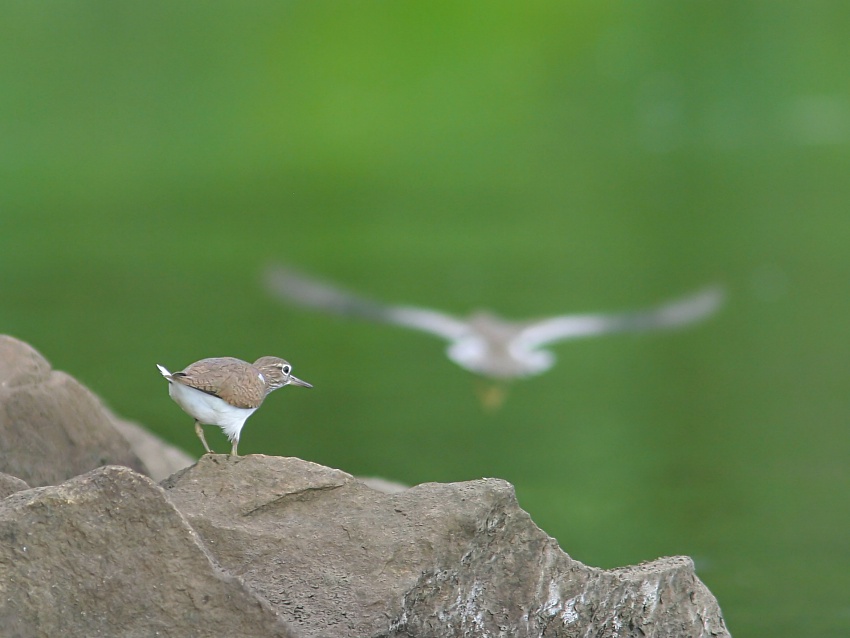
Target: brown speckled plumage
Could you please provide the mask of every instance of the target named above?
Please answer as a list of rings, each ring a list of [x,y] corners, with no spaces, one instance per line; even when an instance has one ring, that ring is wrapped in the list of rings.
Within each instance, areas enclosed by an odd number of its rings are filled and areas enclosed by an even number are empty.
[[[274,390],[290,384],[305,387],[313,386],[291,375],[292,367],[288,362],[277,357],[265,356],[252,363],[231,357],[208,358],[196,362],[179,372],[171,373],[162,366],[157,366],[162,374],[170,383],[169,394],[183,409],[195,419],[195,429],[207,452],[211,452],[203,434],[202,424],[219,425],[233,443],[232,454],[236,455],[240,433],[245,421],[263,402],[266,396]]]
[[[267,369],[265,373],[250,363],[232,357],[206,358],[190,365],[182,371],[173,373],[172,377],[175,381],[220,398],[229,404],[241,408],[258,408],[271,390],[268,381],[275,373]],[[266,381],[260,378],[261,373]]]

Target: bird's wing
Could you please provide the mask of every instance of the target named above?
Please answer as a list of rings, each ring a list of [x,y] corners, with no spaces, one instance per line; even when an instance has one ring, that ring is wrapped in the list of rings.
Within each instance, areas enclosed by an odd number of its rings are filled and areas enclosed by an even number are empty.
[[[205,393],[219,398],[236,407],[243,408],[257,407],[263,400],[265,396],[265,386],[250,384],[240,383],[242,367],[250,364],[240,360],[228,357],[205,359],[194,363],[182,371],[172,374],[172,380]]]
[[[515,345],[523,349],[531,349],[556,341],[619,332],[646,331],[660,329],[671,329],[687,325],[709,317],[722,305],[725,296],[723,288],[719,286],[711,286],[691,295],[646,310],[620,314],[596,314],[559,316],[535,322],[522,329],[514,341]]]
[[[469,326],[465,321],[441,312],[408,306],[391,306],[363,298],[280,265],[267,268],[265,275],[266,290],[279,299],[307,307],[345,316],[353,316],[369,320],[399,325],[427,332],[449,340],[456,340],[469,332]]]

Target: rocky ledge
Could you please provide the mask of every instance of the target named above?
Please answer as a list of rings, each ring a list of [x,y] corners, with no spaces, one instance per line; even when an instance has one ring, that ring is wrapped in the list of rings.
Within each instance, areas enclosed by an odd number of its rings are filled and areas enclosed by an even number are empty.
[[[46,359],[30,345],[11,336],[0,335],[0,471],[22,479],[32,486],[54,485],[95,468],[110,464],[123,465],[159,480],[192,463],[192,458],[139,425],[117,418],[96,395],[67,373],[54,370]]]
[[[69,377],[52,371],[36,352],[0,336],[0,437],[19,446],[48,437],[39,454],[59,455],[54,467],[34,453],[3,447],[0,480],[0,636],[81,636],[278,636],[292,638],[505,636],[621,636],[718,637],[729,636],[716,600],[695,574],[690,558],[673,557],[610,571],[588,567],[570,558],[518,505],[511,485],[497,478],[450,484],[425,484],[387,494],[348,474],[294,458],[210,455],[158,483],[139,472],[152,473],[137,450],[158,442],[145,432],[116,436],[118,426],[95,397]],[[60,449],[63,435],[71,449],[87,437],[90,408],[97,439],[104,442],[107,465],[67,478],[75,469],[100,462],[86,444],[70,451]],[[1,429],[14,422],[17,440]],[[24,366],[10,365],[10,351]]]
[[[518,507],[511,484],[493,478],[454,484],[423,484],[395,494],[379,493],[348,474],[294,458],[210,455],[160,485],[126,467],[107,466],[55,486],[17,491],[0,502],[0,625],[8,636],[221,636],[362,637],[395,636],[728,636],[716,600],[695,575],[689,558],[667,558],[633,567],[604,571],[575,562]]]

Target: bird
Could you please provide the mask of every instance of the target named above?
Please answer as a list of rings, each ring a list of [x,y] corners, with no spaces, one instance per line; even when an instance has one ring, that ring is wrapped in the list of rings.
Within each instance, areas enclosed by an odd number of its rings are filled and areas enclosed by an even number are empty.
[[[410,328],[431,334],[448,341],[447,357],[461,367],[478,375],[501,382],[537,375],[549,370],[555,363],[555,354],[543,347],[560,341],[621,332],[637,332],[679,328],[707,318],[719,309],[726,295],[721,285],[712,285],[680,298],[642,310],[617,314],[568,314],[530,320],[508,320],[488,311],[476,312],[465,318],[458,317],[436,310],[403,305],[388,305],[359,296],[280,264],[273,264],[266,269],[264,279],[267,291],[279,300],[335,314],[351,316]]]
[[[206,358],[193,363],[180,372],[171,373],[164,366],[157,364],[159,371],[169,384],[169,395],[181,408],[195,420],[195,430],[207,453],[213,453],[205,438],[202,425],[216,425],[222,428],[232,445],[232,455],[236,456],[241,431],[246,421],[261,405],[268,394],[277,389],[290,385],[312,388],[311,384],[292,375],[292,366],[287,360],[272,356],[265,356],[258,359],[252,364],[234,357]]]

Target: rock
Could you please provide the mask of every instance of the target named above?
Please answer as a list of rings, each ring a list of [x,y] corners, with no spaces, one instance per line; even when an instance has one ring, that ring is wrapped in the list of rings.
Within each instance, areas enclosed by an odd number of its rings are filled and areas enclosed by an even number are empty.
[[[122,419],[110,413],[113,425],[124,437],[128,442],[132,450],[142,461],[147,471],[147,475],[158,482],[193,464],[196,460],[180,449],[168,443],[164,440],[136,423]]]
[[[359,476],[357,479],[373,490],[390,494],[402,492],[410,488],[410,486],[399,482],[386,479],[379,477],[365,477]]]
[[[24,481],[16,477],[4,473],[0,473],[0,500],[16,492],[28,489],[30,486]]]
[[[0,335],[0,471],[21,478],[32,486],[54,485],[95,468],[108,464],[123,465],[144,473],[148,470],[126,440],[113,426],[112,417],[95,395],[67,374],[51,370],[50,364],[28,344],[8,336]]]
[[[729,636],[716,600],[695,575],[689,558],[666,558],[637,566],[605,571],[575,562],[519,508],[511,485],[495,478],[456,484],[423,484],[395,494],[377,492],[346,473],[292,458],[211,455],[163,482],[168,494],[224,568],[239,576],[303,637],[414,636],[418,638],[460,636]]]
[[[85,637],[95,636],[148,637],[292,636],[267,603],[249,591],[239,579],[223,572],[161,489],[149,479],[123,467],[103,467],[59,485],[17,492],[0,503],[0,635],[11,638],[42,636]]]
[[[15,387],[39,382],[48,377],[51,371],[51,366],[38,352],[27,344],[8,335],[0,335],[0,387]]]

